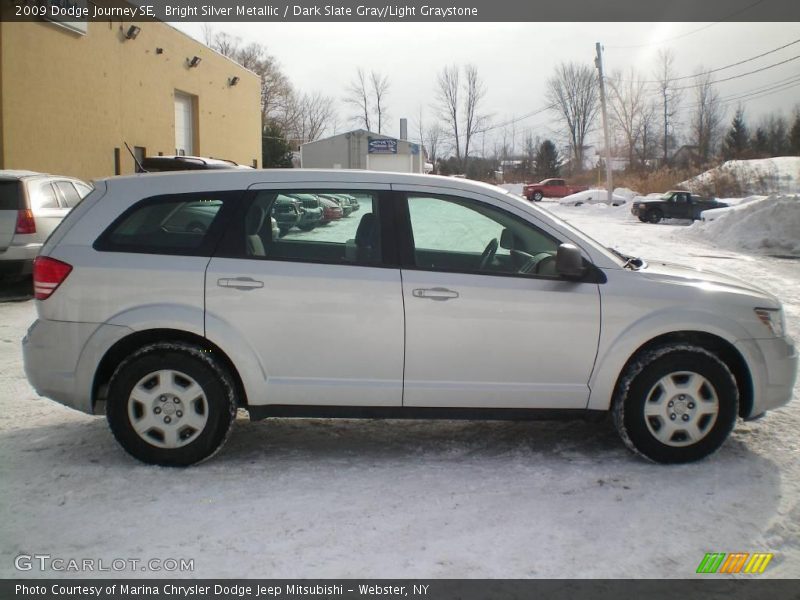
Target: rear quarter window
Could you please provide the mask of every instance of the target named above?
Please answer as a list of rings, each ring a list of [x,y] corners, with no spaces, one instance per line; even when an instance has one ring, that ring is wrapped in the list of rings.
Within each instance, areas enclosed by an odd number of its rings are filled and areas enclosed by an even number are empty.
[[[126,211],[107,228],[94,244],[95,250],[104,251],[161,254],[210,256],[222,232],[227,213],[233,202],[242,195],[237,191],[163,195],[142,200]]]

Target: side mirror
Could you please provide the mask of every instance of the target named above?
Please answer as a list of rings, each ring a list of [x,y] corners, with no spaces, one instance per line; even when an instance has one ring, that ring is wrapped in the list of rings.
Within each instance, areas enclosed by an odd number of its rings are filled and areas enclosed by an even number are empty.
[[[585,274],[585,269],[582,256],[580,251],[575,245],[568,243],[560,244],[557,250],[556,261],[556,270],[558,274],[566,278],[571,279],[581,278]]]

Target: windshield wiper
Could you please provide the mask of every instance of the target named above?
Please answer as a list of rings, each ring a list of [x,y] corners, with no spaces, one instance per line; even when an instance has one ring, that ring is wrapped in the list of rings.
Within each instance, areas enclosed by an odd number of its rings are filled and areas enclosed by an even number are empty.
[[[625,261],[622,268],[629,268],[632,270],[637,270],[646,266],[646,262],[641,258],[625,254],[613,248],[608,247],[609,252],[610,251],[621,259]]]

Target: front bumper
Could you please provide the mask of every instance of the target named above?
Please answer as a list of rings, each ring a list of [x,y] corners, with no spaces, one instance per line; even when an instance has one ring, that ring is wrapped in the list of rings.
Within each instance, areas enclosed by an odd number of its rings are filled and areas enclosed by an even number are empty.
[[[754,393],[753,406],[747,418],[787,404],[792,398],[798,369],[798,354],[792,339],[787,336],[782,338],[740,340],[736,342],[736,347],[745,358],[750,367]]]
[[[120,326],[57,321],[38,319],[30,327],[22,342],[24,368],[28,380],[38,394],[85,413],[93,414],[92,390],[95,374],[102,358],[113,344],[132,332],[129,328]]]

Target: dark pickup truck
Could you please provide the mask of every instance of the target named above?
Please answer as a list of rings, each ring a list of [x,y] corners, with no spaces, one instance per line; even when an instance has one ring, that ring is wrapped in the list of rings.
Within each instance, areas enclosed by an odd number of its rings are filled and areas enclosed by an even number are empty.
[[[631,213],[639,218],[641,222],[657,223],[666,218],[699,220],[701,212],[712,209],[728,207],[728,205],[717,200],[700,197],[687,191],[668,191],[659,198],[637,200],[632,204]]]

